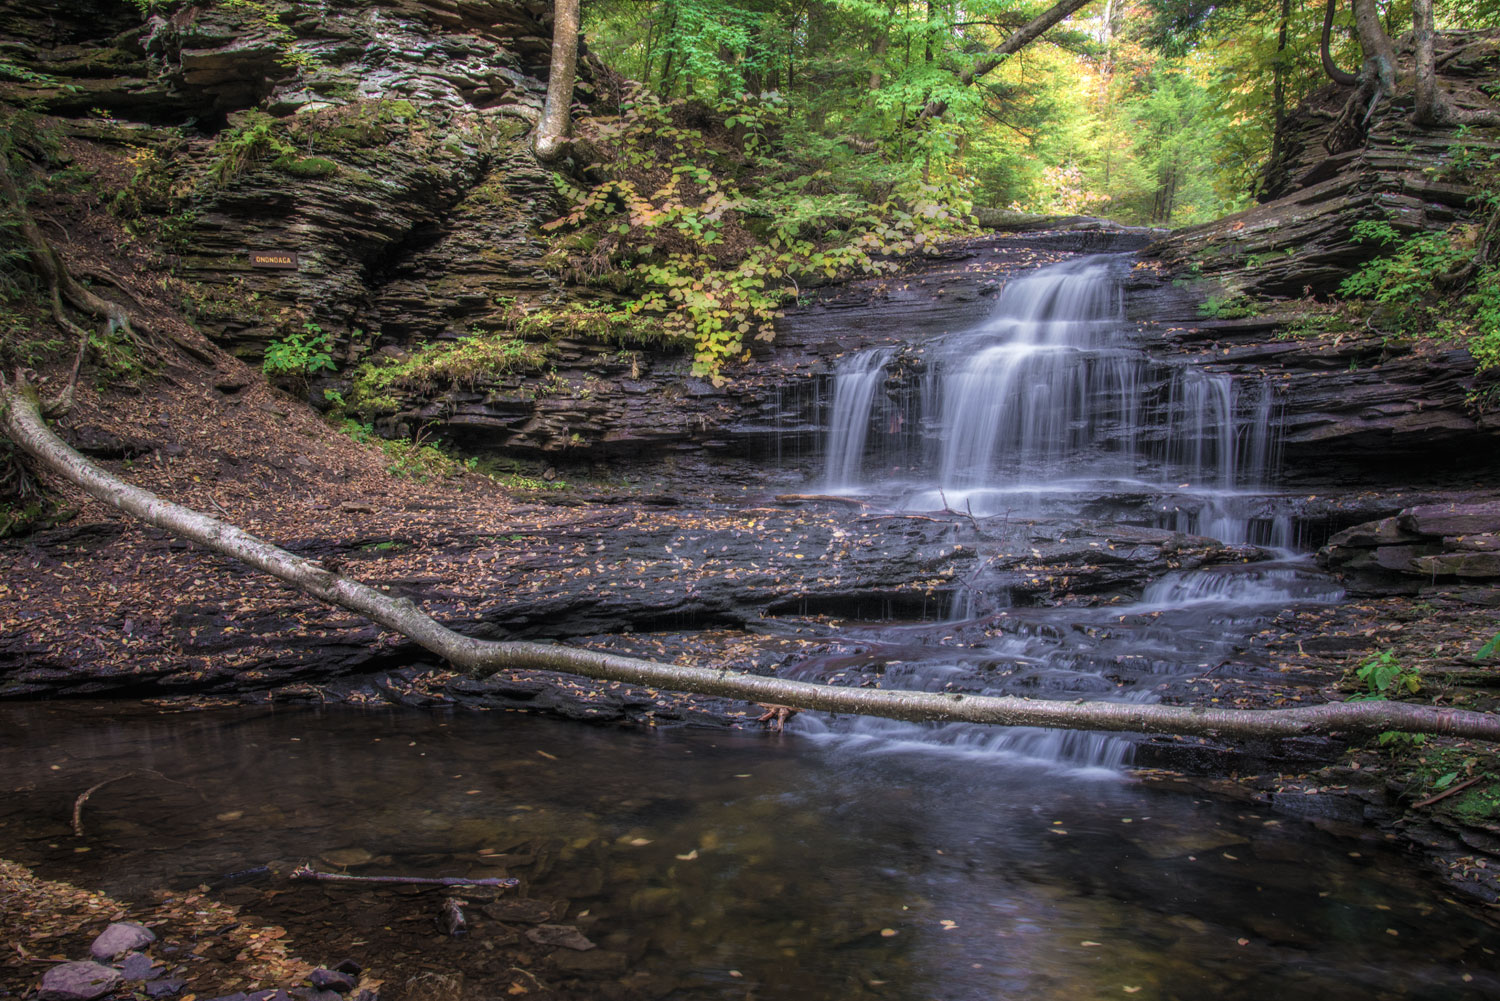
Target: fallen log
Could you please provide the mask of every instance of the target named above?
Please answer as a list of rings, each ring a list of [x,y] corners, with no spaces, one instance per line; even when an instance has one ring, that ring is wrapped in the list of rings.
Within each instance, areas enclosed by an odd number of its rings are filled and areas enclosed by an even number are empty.
[[[861,508],[868,506],[866,501],[858,498],[840,495],[824,494],[777,494],[774,499],[779,503],[787,504],[800,503],[829,503]]]
[[[507,669],[552,671],[631,684],[820,711],[862,714],[911,721],[944,721],[1121,732],[1242,737],[1289,737],[1328,733],[1367,734],[1397,730],[1500,742],[1500,714],[1383,701],[1340,702],[1269,711],[1088,701],[1050,701],[1023,698],[843,687],[781,679],[719,669],[685,667],[544,643],[476,640],[436,622],[407,598],[395,598],[268,543],[236,527],[157,496],[99,468],[56,436],[40,417],[35,389],[22,379],[12,384],[0,376],[0,417],[11,440],[39,464],[123,512],[261,570],[318,599],[352,611],[394,631],[470,673],[485,674]]]
[[[428,885],[450,887],[493,887],[512,888],[519,885],[519,879],[512,877],[491,877],[481,878],[445,877],[367,876],[363,876],[315,871],[306,865],[294,870],[290,875],[291,879],[313,880],[346,883],[412,885]]]

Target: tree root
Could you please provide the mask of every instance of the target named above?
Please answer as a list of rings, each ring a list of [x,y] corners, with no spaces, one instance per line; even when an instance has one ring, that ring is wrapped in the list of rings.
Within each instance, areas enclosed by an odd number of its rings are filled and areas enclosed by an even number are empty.
[[[10,172],[8,164],[0,157],[0,195],[7,201],[17,220],[20,234],[30,253],[31,268],[46,285],[53,318],[59,328],[78,344],[77,354],[66,384],[57,396],[46,402],[44,409],[48,414],[66,412],[72,406],[76,384],[92,338],[91,332],[73,320],[69,313],[70,309],[101,323],[103,335],[123,334],[143,355],[148,352],[147,328],[122,305],[99,295],[78,281],[58,251],[43,233]]]

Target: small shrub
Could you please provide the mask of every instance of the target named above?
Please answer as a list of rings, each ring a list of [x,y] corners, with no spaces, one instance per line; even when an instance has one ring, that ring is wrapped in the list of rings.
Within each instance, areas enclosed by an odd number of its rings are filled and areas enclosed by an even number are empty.
[[[267,347],[263,361],[263,372],[270,377],[290,377],[303,380],[320,372],[336,370],[330,352],[332,346],[330,337],[317,323],[308,322],[303,324],[303,333],[292,332],[282,339],[272,341]]]
[[[281,133],[277,120],[265,112],[248,111],[240,125],[226,130],[220,134],[213,147],[215,158],[209,169],[209,174],[216,183],[222,185],[244,172],[251,163],[262,160],[296,159],[297,152]]]
[[[1355,677],[1365,685],[1365,691],[1355,697],[1366,700],[1380,700],[1390,696],[1416,694],[1421,691],[1420,669],[1404,667],[1392,650],[1386,650],[1368,659],[1355,670]]]

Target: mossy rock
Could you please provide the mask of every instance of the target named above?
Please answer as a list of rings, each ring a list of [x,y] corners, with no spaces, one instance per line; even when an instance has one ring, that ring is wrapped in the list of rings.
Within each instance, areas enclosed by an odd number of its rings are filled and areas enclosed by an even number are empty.
[[[300,158],[284,157],[277,160],[274,166],[283,172],[299,178],[319,178],[331,176],[339,171],[338,165],[332,160],[322,157],[312,157]]]

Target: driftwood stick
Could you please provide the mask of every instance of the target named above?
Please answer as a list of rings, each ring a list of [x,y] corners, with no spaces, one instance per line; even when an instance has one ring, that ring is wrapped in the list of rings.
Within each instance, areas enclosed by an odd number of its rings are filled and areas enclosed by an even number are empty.
[[[840,504],[862,508],[868,506],[866,501],[856,498],[838,495],[816,494],[777,494],[774,499],[780,503],[829,503]]]
[[[84,806],[93,793],[113,782],[136,775],[136,770],[128,772],[105,779],[95,784],[87,789],[75,799],[72,814],[72,827],[75,837],[84,837],[84,832],[82,813]]]
[[[1413,804],[1413,809],[1429,806],[1481,781],[1482,776],[1477,776],[1456,784],[1441,792]]]
[[[473,878],[453,877],[359,876],[315,871],[308,866],[303,866],[291,872],[291,878],[348,883],[451,886],[484,886],[510,888],[519,885],[519,879],[510,877]]]

